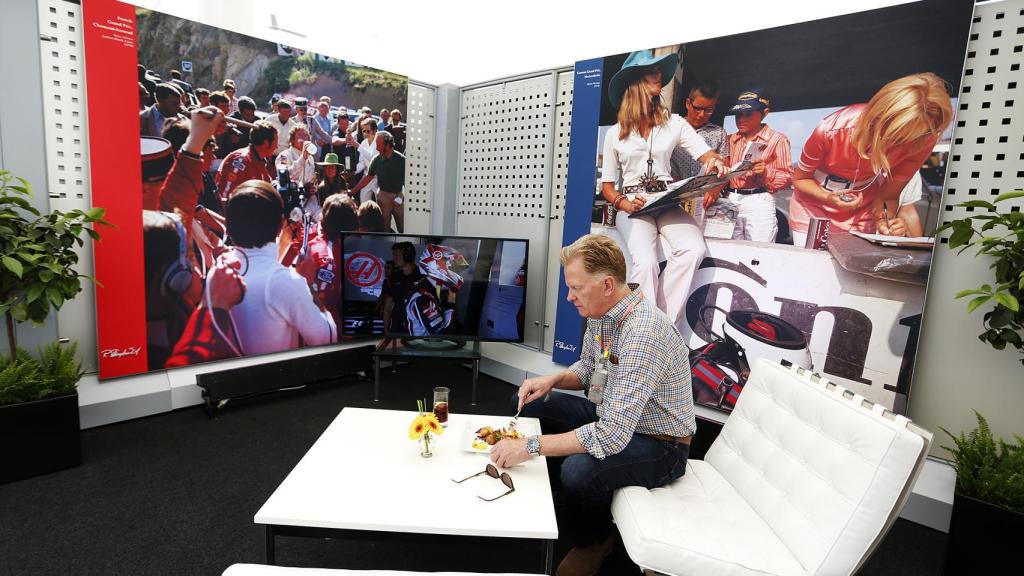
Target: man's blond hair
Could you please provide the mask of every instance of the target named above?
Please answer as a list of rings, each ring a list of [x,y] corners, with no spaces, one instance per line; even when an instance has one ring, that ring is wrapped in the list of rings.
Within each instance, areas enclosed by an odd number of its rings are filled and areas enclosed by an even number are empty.
[[[610,275],[620,284],[626,284],[626,264],[622,251],[612,239],[606,236],[590,234],[581,237],[570,245],[562,248],[560,254],[560,260],[563,268],[576,259],[581,259],[586,272],[593,275]]]

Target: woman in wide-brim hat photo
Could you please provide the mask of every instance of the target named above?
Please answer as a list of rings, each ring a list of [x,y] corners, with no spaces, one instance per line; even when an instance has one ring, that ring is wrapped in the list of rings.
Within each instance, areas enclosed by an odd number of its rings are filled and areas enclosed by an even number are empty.
[[[325,155],[324,162],[316,162],[317,170],[317,183],[316,193],[322,206],[328,197],[334,194],[348,191],[347,183],[340,173],[342,166],[336,153],[331,152]]]
[[[631,258],[630,281],[638,284],[644,295],[656,303],[678,327],[684,320],[684,305],[695,273],[705,253],[703,233],[696,221],[681,208],[666,210],[654,215],[627,216],[662,195],[670,181],[670,158],[675,147],[682,147],[709,172],[727,173],[727,169],[722,159],[682,117],[671,113],[661,100],[662,89],[674,76],[679,61],[676,53],[655,56],[651,50],[632,52],[609,82],[608,99],[617,110],[617,123],[608,129],[604,140],[601,194],[613,208],[622,213],[616,219],[616,227],[626,243]],[[657,250],[660,234],[671,248],[666,252],[667,264],[660,277]]]

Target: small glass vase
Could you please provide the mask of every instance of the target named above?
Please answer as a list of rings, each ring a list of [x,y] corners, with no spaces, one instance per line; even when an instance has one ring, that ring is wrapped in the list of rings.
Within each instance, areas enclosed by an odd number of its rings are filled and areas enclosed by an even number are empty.
[[[420,450],[421,457],[425,458],[429,458],[433,456],[431,449],[431,444],[433,440],[432,434],[429,432],[425,432],[418,441]]]

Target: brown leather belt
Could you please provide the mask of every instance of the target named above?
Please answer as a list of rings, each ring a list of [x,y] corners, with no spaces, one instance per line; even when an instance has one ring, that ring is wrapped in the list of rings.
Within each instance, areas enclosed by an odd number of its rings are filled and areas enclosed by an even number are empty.
[[[678,437],[662,434],[646,434],[650,437],[662,441],[689,445],[691,443],[692,435],[684,437]]]

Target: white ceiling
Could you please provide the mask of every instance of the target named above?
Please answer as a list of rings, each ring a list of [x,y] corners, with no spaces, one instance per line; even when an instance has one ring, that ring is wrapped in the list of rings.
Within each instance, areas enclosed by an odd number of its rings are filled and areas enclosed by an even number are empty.
[[[820,0],[795,2],[740,0],[694,2],[690,0],[636,2],[631,0],[574,2],[551,0],[520,0],[497,3],[484,0],[386,0],[382,2],[289,2],[278,0],[137,0],[130,3],[208,24],[409,76],[413,80],[434,84],[448,83],[463,86],[530,72],[571,65],[578,60],[795,23],[903,3],[909,0]],[[271,29],[272,13],[280,30]]]

